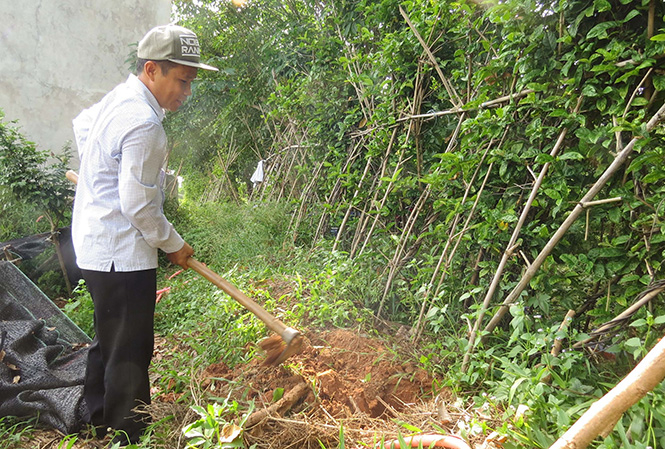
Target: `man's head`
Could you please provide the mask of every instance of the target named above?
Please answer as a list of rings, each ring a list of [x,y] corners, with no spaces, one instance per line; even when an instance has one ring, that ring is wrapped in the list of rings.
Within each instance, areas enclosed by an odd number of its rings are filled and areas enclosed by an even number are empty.
[[[191,83],[196,77],[198,68],[217,71],[218,69],[200,62],[200,51],[197,36],[191,31],[185,28],[174,25],[167,25],[154,28],[139,42],[137,54],[138,58],[137,73],[140,80],[145,84],[155,97],[162,108],[173,111],[179,108],[191,93]]]
[[[189,29],[175,25],[165,25],[152,28],[142,39],[138,45],[137,56],[139,60],[170,61],[179,64],[208,70],[217,71],[218,69],[200,62],[200,47],[196,34]]]

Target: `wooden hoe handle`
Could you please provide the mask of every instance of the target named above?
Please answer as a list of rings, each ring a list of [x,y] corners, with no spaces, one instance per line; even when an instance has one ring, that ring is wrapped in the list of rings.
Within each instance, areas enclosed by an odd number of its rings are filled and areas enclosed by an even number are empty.
[[[268,328],[284,338],[284,334],[288,327],[270,314],[258,304],[242,292],[236,287],[211,270],[205,265],[199,261],[190,257],[187,262],[189,267],[214,284],[251,312],[258,318],[265,323]],[[288,339],[285,339],[288,344]]]
[[[258,304],[243,293],[236,287],[208,268],[207,266],[195,259],[190,257],[187,262],[189,267],[221,289],[266,324],[269,329],[281,336],[284,341],[289,344],[293,338],[299,335],[298,331],[288,327],[276,318],[271,315]],[[72,170],[66,171],[66,177],[76,185],[78,181],[78,174]]]
[[[71,170],[68,170],[65,175],[67,176],[65,177],[73,183],[76,184],[78,183],[78,175],[75,171]]]

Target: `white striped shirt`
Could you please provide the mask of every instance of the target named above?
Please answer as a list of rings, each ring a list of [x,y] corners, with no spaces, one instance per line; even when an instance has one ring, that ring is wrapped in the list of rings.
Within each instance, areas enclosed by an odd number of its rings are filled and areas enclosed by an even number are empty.
[[[162,124],[164,111],[147,87],[134,75],[130,75],[126,82],[117,86],[98,103],[80,113],[73,121],[74,131],[80,160],[79,179],[76,191],[72,223],[72,236],[78,266],[83,269],[110,272],[112,265],[116,271],[135,271],[156,268],[158,263],[158,248],[168,253],[175,252],[183,247],[184,241],[164,215],[162,207],[164,197],[162,190],[167,149],[167,139]]]

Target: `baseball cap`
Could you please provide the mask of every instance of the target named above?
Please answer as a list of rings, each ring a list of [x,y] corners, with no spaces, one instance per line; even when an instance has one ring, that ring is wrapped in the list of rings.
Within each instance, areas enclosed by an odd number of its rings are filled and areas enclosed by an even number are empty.
[[[218,71],[218,69],[200,62],[200,47],[198,38],[194,32],[186,28],[175,25],[163,25],[151,29],[141,40],[138,45],[137,56],[140,59],[153,60],[158,61],[165,60],[184,65],[214,71]]]

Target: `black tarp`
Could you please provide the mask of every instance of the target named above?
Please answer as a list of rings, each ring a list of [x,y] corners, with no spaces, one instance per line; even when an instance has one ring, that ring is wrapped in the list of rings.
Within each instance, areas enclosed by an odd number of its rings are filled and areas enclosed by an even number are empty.
[[[66,434],[76,431],[80,425],[84,406],[82,396],[85,367],[89,337],[72,322],[17,268],[9,262],[0,261],[0,373],[0,416],[39,417],[39,422],[57,429]]]
[[[11,240],[0,243],[0,259],[19,260],[29,260],[35,258],[48,249],[53,246],[51,232],[47,232]],[[61,252],[69,280],[72,285],[76,284],[78,280],[82,278],[80,270],[76,264],[74,251],[71,236],[71,227],[62,227],[57,230],[57,236],[60,246]],[[60,270],[55,257],[51,268]],[[42,274],[39,269],[37,273],[28,273],[31,277],[35,278]]]

